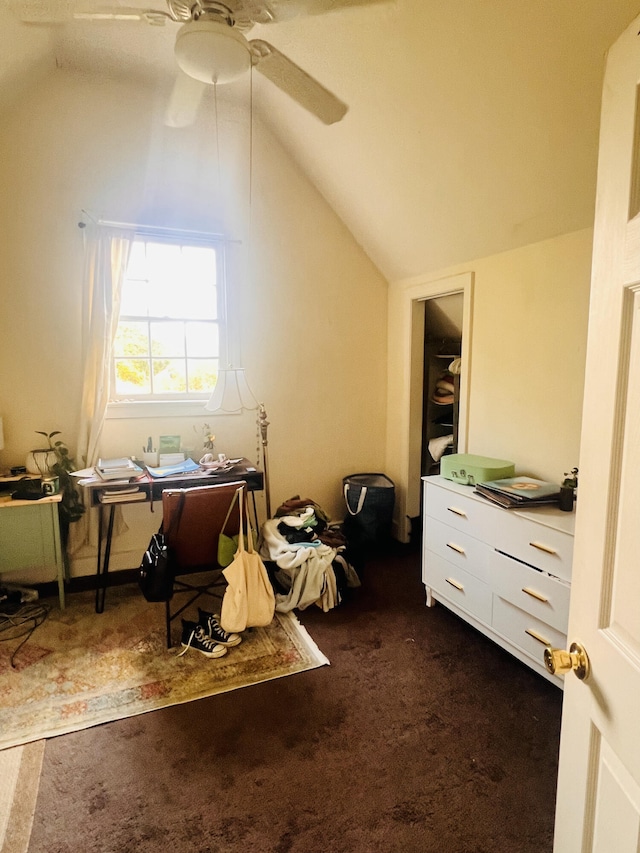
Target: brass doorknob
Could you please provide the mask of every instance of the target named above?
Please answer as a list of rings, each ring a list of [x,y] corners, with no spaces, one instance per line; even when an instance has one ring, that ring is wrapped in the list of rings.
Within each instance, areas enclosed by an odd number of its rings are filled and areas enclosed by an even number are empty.
[[[544,660],[546,668],[551,674],[563,674],[573,670],[578,679],[583,680],[589,677],[590,669],[590,664],[588,656],[583,646],[579,643],[573,642],[570,647],[569,651],[547,647],[544,652]]]

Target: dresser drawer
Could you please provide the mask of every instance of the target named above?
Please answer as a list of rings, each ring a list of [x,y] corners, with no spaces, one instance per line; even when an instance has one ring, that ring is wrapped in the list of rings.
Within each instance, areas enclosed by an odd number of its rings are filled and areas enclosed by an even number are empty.
[[[458,492],[427,484],[425,492],[424,517],[428,523],[433,518],[485,541],[491,542],[497,518],[494,507],[484,503],[480,498],[472,497],[471,487],[468,496]]]
[[[556,629],[566,634],[568,620],[570,590],[569,586],[543,573],[496,552],[491,554],[491,576],[493,588],[497,595]]]
[[[428,518],[425,525],[424,538],[424,547],[457,567],[469,572],[485,582],[489,582],[489,570],[491,558],[493,552],[489,545],[456,528],[443,523],[433,518]]]
[[[423,573],[423,581],[426,587],[431,588],[435,593],[486,624],[491,623],[492,595],[490,587],[473,575],[461,568],[453,565],[433,552],[426,552]]]
[[[559,648],[566,648],[575,513],[562,513],[554,504],[527,509],[507,510],[476,495],[471,488],[435,476],[423,478],[423,560],[422,579],[426,589],[428,607],[436,600],[449,607],[487,633],[495,642],[562,689],[564,678],[549,675],[544,666],[544,651],[547,644]]]
[[[573,537],[567,533],[522,517],[513,512],[506,511],[501,514],[501,522],[495,538],[495,549],[560,578],[570,581],[573,551]]]
[[[492,625],[493,629],[511,642],[539,664],[544,666],[544,650],[547,645],[559,648],[566,648],[567,635],[520,609],[496,595],[493,601],[493,618]]]

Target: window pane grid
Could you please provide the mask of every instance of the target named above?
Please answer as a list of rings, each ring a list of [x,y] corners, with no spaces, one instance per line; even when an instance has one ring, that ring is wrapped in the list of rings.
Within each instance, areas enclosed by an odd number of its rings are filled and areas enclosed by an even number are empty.
[[[160,238],[134,240],[122,288],[120,318],[114,346],[113,371],[113,399],[149,400],[198,398],[209,394],[216,382],[219,366],[223,315],[219,308],[222,295],[218,282],[224,267],[221,247],[182,244]]]
[[[193,395],[210,394],[217,379],[219,367],[219,358],[162,359],[116,358],[114,362],[116,375],[116,397],[131,399],[140,397],[149,398],[153,397],[161,398],[167,395],[188,398]]]

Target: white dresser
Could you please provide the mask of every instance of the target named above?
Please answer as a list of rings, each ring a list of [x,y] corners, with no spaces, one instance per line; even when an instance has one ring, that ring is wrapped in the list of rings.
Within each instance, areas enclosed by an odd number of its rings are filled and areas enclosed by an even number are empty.
[[[519,659],[557,685],[563,687],[563,677],[550,675],[544,665],[543,656],[546,645],[566,649],[575,515],[549,505],[528,510],[504,510],[473,492],[473,487],[460,485],[439,476],[424,477],[423,518],[423,556],[422,577],[426,590],[428,607],[438,601],[464,619]]]

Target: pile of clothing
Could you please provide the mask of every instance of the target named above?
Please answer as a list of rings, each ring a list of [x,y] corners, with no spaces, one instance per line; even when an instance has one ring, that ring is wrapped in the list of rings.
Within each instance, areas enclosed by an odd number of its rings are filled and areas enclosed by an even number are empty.
[[[330,526],[326,513],[315,501],[295,496],[281,505],[275,513],[275,517],[266,521],[261,528],[262,537],[261,554],[264,560],[273,564],[273,577],[276,583],[276,611],[287,612],[295,608],[304,609],[314,604],[326,612],[340,604],[346,587],[359,587],[360,583],[357,573],[348,560],[346,539],[339,529]]]

